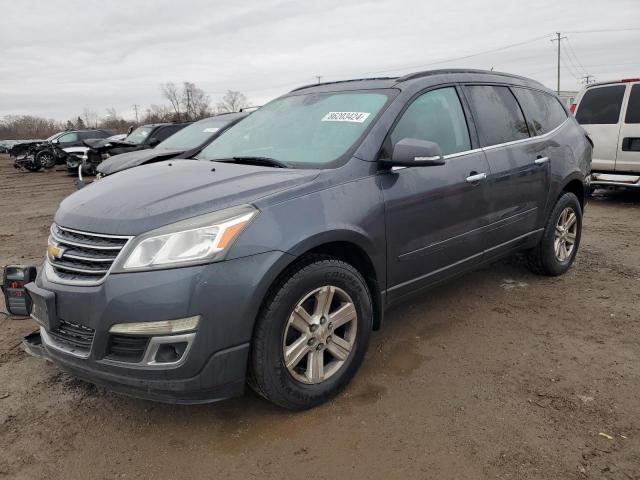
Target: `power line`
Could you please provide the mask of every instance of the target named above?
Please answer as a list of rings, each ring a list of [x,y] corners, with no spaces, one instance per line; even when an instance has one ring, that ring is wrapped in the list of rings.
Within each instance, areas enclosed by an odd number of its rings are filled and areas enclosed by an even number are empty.
[[[548,38],[553,34],[549,33],[541,36],[534,37],[521,41],[494,48],[481,51],[466,55],[437,60],[432,62],[424,63],[417,65],[399,66],[381,70],[361,72],[354,72],[349,74],[324,76],[321,78],[341,78],[341,79],[381,74],[413,69],[422,69],[429,67],[458,61],[498,52],[539,41]],[[240,89],[246,93],[256,92],[261,92],[298,86],[306,83],[307,79],[295,81],[284,84],[270,86],[253,89]],[[584,30],[574,30],[563,32],[574,34],[603,33],[612,32],[640,31],[640,28],[632,28],[608,29]],[[211,92],[210,90],[209,94],[215,95],[225,93],[223,92]],[[582,64],[575,55],[576,62],[580,67]],[[557,70],[560,71],[560,60],[558,60]],[[586,76],[588,71],[583,68]],[[577,78],[584,76],[579,73]],[[566,37],[562,37],[561,40],[566,39]],[[558,41],[556,38],[551,41]],[[577,66],[573,68],[579,70]]]
[[[565,33],[577,34],[596,33],[606,33],[617,32],[636,31],[640,31],[640,27],[628,27],[630,28],[608,29],[604,29],[584,30],[580,30],[566,31]]]
[[[356,73],[346,76],[367,75],[372,75],[397,71],[401,70],[416,69],[467,59],[491,53],[502,51],[519,46],[549,38],[549,34],[545,35],[532,38],[522,41],[491,49],[462,56],[443,59],[428,63],[417,65],[398,67],[382,70]]]
[[[588,75],[588,73],[586,69],[585,69],[583,65],[578,58],[573,48],[569,38],[567,36],[566,43],[568,47],[568,53],[570,53],[573,57],[578,66],[582,69],[584,75]]]

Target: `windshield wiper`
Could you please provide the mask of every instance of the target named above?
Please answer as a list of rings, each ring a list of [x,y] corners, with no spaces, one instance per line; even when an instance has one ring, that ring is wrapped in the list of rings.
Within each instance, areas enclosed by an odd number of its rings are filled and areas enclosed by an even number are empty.
[[[230,163],[239,163],[246,164],[270,166],[280,168],[289,168],[289,165],[283,162],[269,157],[255,156],[236,156],[229,158],[211,159],[211,161],[225,162]]]

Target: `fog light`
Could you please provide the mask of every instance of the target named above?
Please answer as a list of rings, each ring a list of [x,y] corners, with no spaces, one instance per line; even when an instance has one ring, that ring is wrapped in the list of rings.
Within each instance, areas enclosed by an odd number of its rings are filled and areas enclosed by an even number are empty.
[[[151,322],[142,322],[132,323],[114,324],[109,331],[111,333],[135,335],[164,335],[188,332],[196,330],[200,319],[200,315],[191,317],[179,319]]]
[[[28,283],[34,281],[36,277],[36,268],[33,266],[17,265],[8,265],[4,268],[1,287],[5,297],[5,304],[9,313],[19,316],[29,316],[32,303],[24,287]]]
[[[179,361],[186,349],[188,344],[187,342],[178,342],[180,343],[167,344],[163,344],[159,346],[157,351],[155,355],[155,363],[173,363]]]

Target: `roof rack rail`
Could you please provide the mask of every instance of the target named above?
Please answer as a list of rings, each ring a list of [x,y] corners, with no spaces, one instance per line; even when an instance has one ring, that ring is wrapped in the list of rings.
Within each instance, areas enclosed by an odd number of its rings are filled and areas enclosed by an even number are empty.
[[[354,82],[361,81],[384,80],[393,80],[399,77],[372,77],[370,78],[360,78],[345,80],[339,80],[335,81],[318,83],[310,84],[295,88],[290,92],[293,92],[313,87],[341,83]]]
[[[401,77],[397,81],[398,83],[419,78],[435,75],[451,73],[490,74],[500,76],[530,80],[524,77],[517,75],[502,72],[478,69],[464,69],[447,69],[429,70],[411,73]]]

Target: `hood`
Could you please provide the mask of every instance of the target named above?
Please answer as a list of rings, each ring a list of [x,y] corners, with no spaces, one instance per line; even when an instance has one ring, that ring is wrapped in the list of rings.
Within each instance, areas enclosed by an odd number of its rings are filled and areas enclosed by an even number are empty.
[[[61,204],[55,216],[55,222],[64,227],[97,233],[120,235],[135,235],[188,218],[245,203],[251,203],[264,196],[308,182],[318,175],[319,170],[299,170],[192,160],[180,160],[155,163],[133,169],[125,174],[109,176],[91,184],[66,198]]]
[[[112,156],[98,165],[97,171],[103,175],[109,175],[124,170],[138,166],[151,161],[156,161],[170,159],[184,152],[183,150],[167,150],[147,149],[128,152]]]

